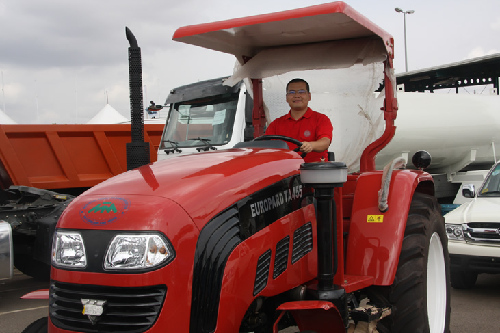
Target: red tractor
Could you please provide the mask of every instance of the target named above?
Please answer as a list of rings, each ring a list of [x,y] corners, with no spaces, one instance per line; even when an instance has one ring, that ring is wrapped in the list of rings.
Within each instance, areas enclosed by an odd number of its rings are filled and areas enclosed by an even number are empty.
[[[449,332],[450,307],[447,239],[431,176],[422,170],[431,162],[423,151],[413,157],[416,170],[403,169],[404,161],[396,160],[382,171],[375,170],[375,155],[394,137],[397,106],[393,68],[393,38],[342,1],[305,8],[180,28],[172,39],[236,55],[242,66],[233,79],[250,78],[253,90],[253,122],[256,140],[238,144],[229,150],[215,150],[158,161],[118,175],[94,187],[78,197],[65,209],[57,225],[53,244],[48,316],[32,326],[30,332],[95,332],[173,332],[177,333],[296,332]],[[290,138],[262,136],[265,124],[262,78],[286,71],[345,67],[374,61],[382,61],[385,99],[382,108],[386,125],[384,133],[365,148],[360,159],[359,172],[349,172],[343,162],[307,163],[282,140],[301,144]]]

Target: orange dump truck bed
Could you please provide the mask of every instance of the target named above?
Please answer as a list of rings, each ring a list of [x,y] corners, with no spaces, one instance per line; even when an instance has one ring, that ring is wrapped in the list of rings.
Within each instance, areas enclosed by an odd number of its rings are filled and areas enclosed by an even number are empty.
[[[91,124],[73,125],[69,124],[23,125],[0,125],[0,188],[6,189],[11,185],[22,185],[45,189],[85,188],[93,186],[111,177],[127,170],[127,163],[126,144],[131,141],[131,124]],[[145,124],[144,140],[150,143],[150,162],[156,161],[156,154],[162,134],[164,124]]]

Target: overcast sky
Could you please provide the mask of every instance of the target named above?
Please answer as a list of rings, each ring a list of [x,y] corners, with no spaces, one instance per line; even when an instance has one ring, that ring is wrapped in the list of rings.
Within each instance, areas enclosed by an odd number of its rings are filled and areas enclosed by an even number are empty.
[[[223,0],[85,0],[3,0],[0,4],[0,58],[1,84],[0,109],[18,123],[85,123],[108,103],[129,119],[130,107],[128,87],[128,42],[125,35],[125,27],[129,27],[136,37],[142,52],[144,99],[163,104],[171,88],[184,84],[231,74],[235,59],[229,55],[175,42],[171,39],[175,29],[182,26],[298,8],[328,2],[312,0],[259,0],[245,1]],[[396,73],[404,72],[404,14],[394,12],[396,7],[416,12],[407,16],[408,67],[410,71],[454,62],[500,52],[500,0],[380,0],[354,0],[345,2],[394,36],[396,53],[395,62]]]

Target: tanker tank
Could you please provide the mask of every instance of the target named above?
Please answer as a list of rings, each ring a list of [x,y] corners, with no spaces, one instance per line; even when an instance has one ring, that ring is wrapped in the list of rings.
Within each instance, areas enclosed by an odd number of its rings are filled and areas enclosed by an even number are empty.
[[[399,108],[396,123],[397,128],[395,137],[378,155],[376,160],[377,168],[381,168],[395,158],[401,156],[411,160],[412,155],[419,150],[426,150],[431,154],[432,162],[427,171],[434,174],[444,173],[450,176],[465,168],[472,169],[488,169],[495,162],[497,154],[496,147],[500,145],[500,97],[496,95],[480,95],[432,93],[411,93],[397,92]]]

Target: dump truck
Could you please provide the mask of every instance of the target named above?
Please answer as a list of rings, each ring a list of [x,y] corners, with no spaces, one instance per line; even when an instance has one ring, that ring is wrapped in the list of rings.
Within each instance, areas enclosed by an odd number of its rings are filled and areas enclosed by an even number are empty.
[[[398,157],[381,170],[375,168],[375,156],[393,137],[396,131],[397,95],[393,70],[394,42],[393,37],[342,1],[320,5],[179,28],[174,33],[173,40],[235,55],[241,66],[225,83],[233,87],[245,79],[253,101],[252,114],[253,140],[236,144],[231,148],[215,150],[200,134],[188,138],[203,142],[200,153],[178,156],[138,167],[98,184],[73,200],[62,213],[54,233],[48,315],[29,326],[25,332],[276,332],[288,329],[303,332],[369,332],[375,329],[386,332],[449,332],[450,309],[449,264],[446,234],[431,175],[423,171],[430,161],[428,153],[418,152],[413,158],[415,169],[404,169],[405,161]],[[285,73],[308,70],[317,74],[327,69],[354,69],[348,89],[372,97],[372,87],[356,88],[367,80],[356,74],[364,69],[372,73],[378,68],[385,88],[382,94],[384,131],[372,141],[367,127],[359,132],[358,148],[366,143],[360,153],[358,172],[348,172],[348,163],[335,156],[335,160],[305,164],[302,156],[288,147],[287,142],[300,146],[301,142],[285,136],[264,136],[266,113],[272,106],[263,104],[268,80]],[[229,105],[204,112],[220,111],[218,120],[230,112]],[[341,112],[359,114],[359,108],[344,108]]]
[[[131,124],[9,124],[0,126],[0,276],[8,278],[12,276],[14,267],[25,274],[40,280],[49,280],[50,274],[52,236],[58,219],[63,210],[73,198],[93,186],[111,177],[127,171],[127,155],[126,146],[131,140]],[[164,124],[149,123],[145,125],[144,138],[151,147],[150,160],[156,161],[156,154]]]

